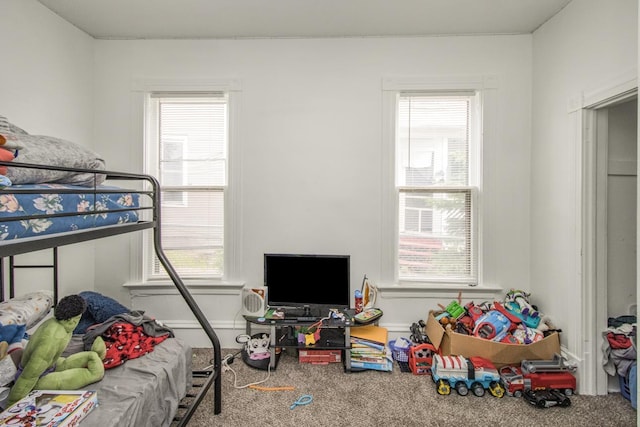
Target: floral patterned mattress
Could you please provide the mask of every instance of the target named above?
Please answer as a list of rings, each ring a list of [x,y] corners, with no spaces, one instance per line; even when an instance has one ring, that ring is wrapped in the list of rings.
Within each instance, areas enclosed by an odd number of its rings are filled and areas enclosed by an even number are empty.
[[[132,209],[139,207],[139,195],[125,190],[120,191],[115,187],[99,185],[94,192],[85,193],[93,188],[59,184],[12,185],[0,193],[0,241],[45,235],[138,221],[138,211]],[[9,192],[19,189],[29,190],[35,189],[43,192],[27,193]],[[58,216],[69,212],[71,216]],[[79,192],[66,192],[70,190]]]

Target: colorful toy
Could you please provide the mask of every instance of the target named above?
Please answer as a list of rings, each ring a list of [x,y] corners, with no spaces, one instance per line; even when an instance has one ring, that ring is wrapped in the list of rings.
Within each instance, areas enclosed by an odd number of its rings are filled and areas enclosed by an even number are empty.
[[[461,304],[460,299],[460,295],[458,301],[454,300],[446,307],[440,306],[443,308],[443,312],[436,316],[436,320],[440,321],[442,319],[446,317],[450,317],[454,319],[458,319],[466,314],[466,310]]]
[[[536,328],[540,321],[540,314],[536,308],[529,303],[530,294],[520,290],[511,289],[506,295],[504,303],[505,308],[514,315],[518,317],[529,327]]]
[[[474,324],[485,312],[480,306],[476,306],[473,301],[471,301],[465,305],[465,308],[468,314],[473,320]]]
[[[567,396],[574,394],[576,387],[576,378],[571,372],[575,370],[575,366],[571,366],[566,363],[566,359],[557,353],[552,360],[523,360],[520,367],[505,366],[500,371],[500,376],[502,381],[509,396],[520,397],[528,390],[557,390],[562,392]]]
[[[436,384],[437,392],[442,395],[449,395],[453,387],[459,395],[466,396],[470,389],[474,395],[480,397],[485,394],[485,390],[489,390],[492,395],[499,398],[503,397],[505,390],[500,381],[500,376],[496,368],[489,360],[479,357],[464,358],[463,356],[443,356],[437,354],[433,356],[433,363],[431,369],[432,378]]]
[[[516,343],[521,344],[528,344],[542,340],[544,337],[543,333],[536,329],[528,327],[520,323],[516,329],[511,332],[511,336],[512,335]]]
[[[367,308],[362,311],[354,316],[355,322],[361,324],[368,324],[373,322],[380,318],[383,314],[382,310],[378,308]]]
[[[78,295],[69,295],[60,300],[54,311],[54,316],[41,324],[31,337],[22,355],[18,371],[19,375],[9,395],[8,403],[12,404],[23,398],[33,389],[59,390],[63,389],[70,390],[79,389],[100,380],[104,375],[104,366],[102,360],[106,352],[104,341],[99,337],[95,339],[90,351],[82,351],[65,358],[61,356],[71,339],[73,330],[77,325],[86,307],[85,299]]]
[[[478,337],[495,341],[499,341],[503,340],[511,328],[512,324],[506,316],[496,310],[491,310],[484,314],[476,321],[473,334]]]
[[[366,275],[364,275],[361,290],[362,295],[363,299],[363,309],[371,308],[375,306],[376,301],[377,297],[377,287],[370,282]]]
[[[298,334],[297,338],[298,343],[306,346],[311,345],[315,345],[320,339],[320,329],[321,322],[317,322],[309,326],[302,326],[298,328]]]
[[[575,392],[576,386],[576,379],[569,371],[527,373],[516,367],[506,366],[501,369],[500,375],[508,396],[521,397],[525,391],[533,389],[534,390],[549,389],[558,390],[569,396]]]
[[[432,362],[433,356],[436,352],[435,347],[431,344],[424,343],[416,346],[412,346],[409,350],[409,365],[411,372],[415,375],[427,375],[431,373]]]

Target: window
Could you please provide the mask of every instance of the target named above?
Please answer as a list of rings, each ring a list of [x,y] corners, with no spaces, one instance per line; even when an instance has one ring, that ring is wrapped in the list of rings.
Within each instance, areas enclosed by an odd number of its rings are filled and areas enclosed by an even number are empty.
[[[148,96],[147,134],[147,172],[157,177],[161,185],[161,226],[163,246],[167,256],[179,274],[184,278],[223,277],[225,262],[225,194],[228,189],[229,97],[224,93],[202,93],[158,92]],[[147,242],[146,277],[150,279],[166,278],[166,273],[151,249],[151,236]]]
[[[389,129],[387,133],[390,147],[388,152],[394,160],[389,165],[389,200],[383,208],[396,212],[383,215],[384,221],[394,224],[388,234],[393,249],[387,252],[387,267],[392,265],[394,282],[409,282],[476,285],[478,281],[477,264],[477,198],[478,154],[480,147],[480,92],[475,90],[399,90],[388,91]]]

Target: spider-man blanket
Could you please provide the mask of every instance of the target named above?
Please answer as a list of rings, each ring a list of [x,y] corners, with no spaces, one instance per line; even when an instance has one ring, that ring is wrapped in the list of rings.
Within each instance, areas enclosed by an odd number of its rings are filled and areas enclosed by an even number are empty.
[[[101,335],[106,345],[107,350],[105,358],[103,362],[106,370],[120,365],[130,359],[134,359],[153,351],[154,347],[170,336],[168,333],[163,335],[155,336],[150,336],[145,333],[143,326],[137,326],[131,323],[125,322],[115,322]]]

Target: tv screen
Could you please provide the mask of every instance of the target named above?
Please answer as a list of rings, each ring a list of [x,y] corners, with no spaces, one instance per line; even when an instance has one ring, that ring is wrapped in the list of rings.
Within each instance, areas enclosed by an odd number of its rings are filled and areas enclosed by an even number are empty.
[[[272,307],[282,307],[327,306],[331,308],[345,309],[350,307],[350,255],[314,255],[292,254],[264,254],[264,279],[267,290],[267,297],[268,305]]]

